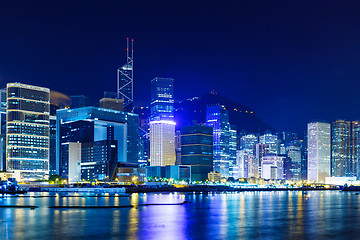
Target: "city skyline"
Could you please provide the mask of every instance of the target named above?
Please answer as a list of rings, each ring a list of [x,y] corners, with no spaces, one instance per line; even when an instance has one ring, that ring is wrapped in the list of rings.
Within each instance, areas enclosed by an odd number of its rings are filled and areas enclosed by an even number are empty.
[[[153,1],[75,0],[4,1],[0,8],[0,239],[294,239],[358,239],[360,218],[360,114],[358,91],[360,84],[359,58],[360,52],[360,2],[327,0],[305,1],[266,0],[180,1],[157,0]]]
[[[58,5],[43,2],[44,9],[32,3],[25,12],[10,3],[5,4],[0,21],[5,36],[0,40],[0,51],[3,57],[0,61],[0,80],[3,88],[6,82],[19,82],[47,87],[71,95],[83,94],[92,97],[94,102],[106,91],[116,91],[116,70],[126,62],[125,37],[135,38],[134,69],[134,100],[137,105],[147,103],[151,96],[147,91],[151,79],[156,76],[174,78],[176,83],[175,95],[179,100],[204,94],[214,89],[234,101],[253,108],[258,116],[275,129],[299,132],[305,132],[307,122],[321,119],[332,122],[338,119],[357,120],[360,114],[356,107],[356,93],[358,74],[356,68],[357,44],[359,36],[353,32],[360,21],[354,12],[357,7],[333,3],[319,1],[315,3],[265,3],[260,6],[245,2],[223,6],[206,5],[203,10],[201,2],[192,5],[192,9],[185,14],[186,5],[180,5],[175,9],[161,1],[137,12],[131,3],[125,3],[128,13],[118,12],[118,3],[99,4],[89,1],[88,12],[80,12],[82,5],[80,0],[69,9],[68,2]],[[328,27],[336,18],[338,24]],[[194,88],[186,88],[190,83],[195,83]],[[138,21],[132,22],[131,17],[139,17]],[[119,24],[129,19],[129,25]],[[347,44],[341,44],[342,39],[347,39]],[[17,39],[14,43],[11,36]],[[74,87],[69,89],[71,83]]]

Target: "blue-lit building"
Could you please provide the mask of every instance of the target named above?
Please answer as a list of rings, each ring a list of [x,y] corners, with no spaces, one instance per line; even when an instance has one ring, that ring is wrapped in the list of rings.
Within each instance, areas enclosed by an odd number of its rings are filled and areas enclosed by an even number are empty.
[[[251,155],[255,155],[254,154],[253,148],[255,144],[259,143],[258,136],[257,136],[254,134],[249,134],[242,136],[240,139],[240,150],[244,150],[251,154]]]
[[[213,106],[208,106],[207,109],[206,125],[213,128],[213,170],[221,173],[222,177],[226,177],[226,178],[230,177],[229,167],[230,152],[229,148],[230,136],[230,132],[229,115],[227,111],[224,106],[220,105]]]
[[[89,175],[89,177],[100,176],[99,178],[104,176],[104,172],[109,173],[105,176],[113,176],[110,169],[103,170],[103,172],[96,170],[104,161],[106,162],[101,166],[113,166],[112,162],[123,162],[138,163],[139,149],[138,115],[131,113],[107,109],[92,107],[86,107],[74,109],[62,109],[57,111],[57,130],[56,134],[57,144],[57,156],[56,161],[58,173],[66,175],[67,168],[66,161],[62,163],[63,156],[62,145],[66,143],[73,142],[82,143],[82,150],[81,164],[82,174]],[[92,172],[85,174],[83,170],[88,168],[92,164]],[[97,156],[94,155],[97,150]],[[117,153],[114,155],[114,150]]]
[[[197,125],[192,126],[186,126],[181,129],[181,164],[191,166],[191,181],[206,181],[209,172],[213,171],[213,131],[212,127]]]
[[[151,80],[151,121],[166,120],[170,121],[174,121],[174,78],[160,78],[158,77]]]
[[[230,127],[229,134],[229,176],[235,179],[235,180],[239,178],[240,178],[240,169],[238,164],[237,163],[237,150],[238,146],[237,141],[237,128],[235,125],[231,125]]]
[[[174,165],[176,161],[175,148],[175,133],[174,110],[174,79],[170,78],[154,78],[151,82],[151,105],[150,128],[150,166],[159,166]]]
[[[0,171],[6,171],[6,109],[4,109],[0,107]]]
[[[274,134],[269,133],[265,133],[265,134],[260,136],[259,139],[259,143],[266,144],[270,145],[269,146],[269,149],[270,153],[274,154],[278,154],[278,136]]]

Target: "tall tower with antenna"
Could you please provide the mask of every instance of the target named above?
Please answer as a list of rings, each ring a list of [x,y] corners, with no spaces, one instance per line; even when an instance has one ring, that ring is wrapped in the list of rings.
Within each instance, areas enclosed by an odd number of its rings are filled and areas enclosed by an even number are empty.
[[[134,41],[135,40],[131,39],[131,47],[129,43],[129,38],[127,38],[127,60],[126,64],[121,67],[117,69],[117,97],[124,100],[124,110],[132,113],[133,107],[133,61],[134,51],[133,47],[134,45]]]

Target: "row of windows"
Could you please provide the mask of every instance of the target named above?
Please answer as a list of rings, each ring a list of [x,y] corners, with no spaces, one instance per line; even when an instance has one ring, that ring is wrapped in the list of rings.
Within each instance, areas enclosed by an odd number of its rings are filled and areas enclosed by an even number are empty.
[[[8,169],[11,170],[48,170],[49,168],[49,166],[48,161],[40,160],[25,160],[9,159],[8,164]]]
[[[50,98],[50,92],[46,91],[43,91],[32,89],[17,87],[8,87],[7,89],[8,97],[14,97],[27,99],[36,100],[40,101],[49,102]]]

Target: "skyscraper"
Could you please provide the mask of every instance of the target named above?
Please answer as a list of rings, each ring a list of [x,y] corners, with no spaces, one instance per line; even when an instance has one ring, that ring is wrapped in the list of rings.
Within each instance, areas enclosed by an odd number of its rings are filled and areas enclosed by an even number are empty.
[[[127,37],[127,60],[126,64],[119,68],[118,67],[117,74],[117,98],[125,100],[124,101],[124,110],[127,111],[132,111],[133,105],[133,69],[134,65],[133,58],[134,54],[133,45],[134,41],[132,38],[131,43],[131,50],[129,47],[129,40]]]
[[[252,172],[255,174],[252,176],[256,177],[260,177],[261,175],[261,168],[262,164],[261,163],[264,156],[270,154],[270,148],[269,144],[258,143],[253,146],[253,150],[255,158],[254,157],[254,161],[252,164]]]
[[[181,165],[191,165],[191,181],[205,181],[208,177],[208,173],[213,170],[213,137],[212,133],[213,129],[211,127],[198,125],[192,126],[186,126],[181,129]]]
[[[255,157],[246,150],[237,150],[237,164],[239,168],[239,177],[242,178],[254,177],[255,173],[254,172],[258,173],[258,166],[255,171],[252,166],[252,165],[254,162]]]
[[[213,106],[208,106],[207,109],[206,125],[213,128],[213,157],[214,171],[220,172],[222,176],[227,178],[230,177],[229,167],[230,149],[229,151],[230,135],[230,128],[228,111],[226,110],[224,106],[220,105]]]
[[[259,139],[259,143],[266,144],[270,145],[269,146],[269,152],[273,154],[277,154],[278,152],[278,139],[277,135],[271,134],[272,133],[267,133],[265,134],[260,136]]]
[[[19,174],[21,179],[40,179],[45,178],[49,173],[49,125],[50,103],[50,89],[17,83],[9,83],[7,86],[7,125],[6,130],[7,134],[6,138],[7,144],[6,152],[7,170]]]
[[[308,181],[314,182],[319,182],[324,183],[326,177],[330,177],[331,173],[331,165],[330,161],[331,149],[331,128],[330,124],[326,123],[318,122],[313,122],[307,124],[308,134],[308,172]]]
[[[174,121],[174,78],[163,78],[155,77],[151,82],[151,121],[163,120]]]
[[[235,125],[231,125],[230,127],[229,134],[229,176],[234,178],[235,180],[239,178],[240,178],[240,174],[239,167],[237,163],[237,128]]]
[[[332,123],[332,156],[331,160],[332,172],[332,176],[339,177],[352,176],[352,169],[353,167],[351,163],[351,122],[342,120],[338,120]]]
[[[291,180],[296,181],[302,180],[301,179],[301,142],[298,140],[292,140],[288,145],[286,148],[286,152],[289,158],[291,159],[290,164]]]
[[[351,128],[351,143],[352,147],[351,152],[351,164],[353,169],[353,173],[356,177],[360,178],[360,121],[352,121]]]
[[[175,148],[175,133],[174,110],[174,79],[170,78],[154,78],[151,82],[151,105],[150,128],[150,166],[159,166],[174,165],[176,161]]]
[[[258,137],[254,134],[247,134],[249,135],[242,136],[240,140],[240,148],[241,150],[245,150],[249,153],[253,155],[254,155],[253,146],[258,143]]]

